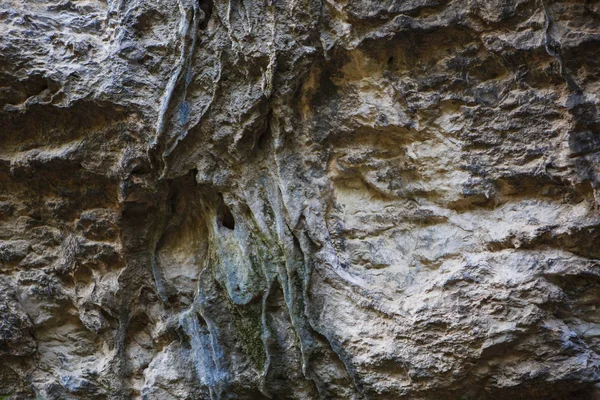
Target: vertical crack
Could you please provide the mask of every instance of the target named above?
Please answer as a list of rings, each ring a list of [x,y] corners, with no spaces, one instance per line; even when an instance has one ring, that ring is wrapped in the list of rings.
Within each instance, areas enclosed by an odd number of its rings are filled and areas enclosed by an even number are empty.
[[[556,60],[559,66],[559,71],[561,76],[565,81],[570,89],[578,93],[582,93],[582,89],[568,73],[564,64],[560,51],[561,43],[556,40],[551,34],[550,32],[554,24],[550,8],[547,0],[541,0],[541,2],[545,17],[544,30],[544,38],[543,42],[546,52]]]
[[[196,45],[198,27],[200,22],[206,19],[206,15],[195,0],[186,5],[187,0],[179,0],[178,2],[180,11],[182,15],[181,50],[176,69],[169,79],[162,98],[156,125],[156,135],[150,147],[151,151],[157,151],[163,170],[161,175],[164,175],[166,164],[164,160],[175,148],[181,139],[187,135],[188,130],[183,127],[170,145],[168,145],[169,139],[166,126],[169,120],[169,112],[174,102],[174,94],[178,86],[182,86],[182,92],[181,97],[183,102],[185,100],[187,89],[191,79],[191,73],[190,69],[192,60]]]

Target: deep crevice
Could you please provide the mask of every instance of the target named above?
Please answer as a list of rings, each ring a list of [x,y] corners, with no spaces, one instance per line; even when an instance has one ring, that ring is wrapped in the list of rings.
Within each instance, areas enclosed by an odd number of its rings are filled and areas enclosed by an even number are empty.
[[[232,213],[228,206],[224,202],[222,194],[219,194],[219,204],[217,210],[217,218],[220,225],[230,230],[234,230],[235,226],[235,220]]]

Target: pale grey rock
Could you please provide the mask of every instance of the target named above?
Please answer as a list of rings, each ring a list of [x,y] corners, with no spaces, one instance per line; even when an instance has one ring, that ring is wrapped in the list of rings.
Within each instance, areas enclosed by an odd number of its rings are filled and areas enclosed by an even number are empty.
[[[0,397],[63,399],[501,399],[598,398],[600,378],[600,111],[600,6],[593,2],[536,0],[481,1],[251,0],[7,1],[0,4],[0,369]]]

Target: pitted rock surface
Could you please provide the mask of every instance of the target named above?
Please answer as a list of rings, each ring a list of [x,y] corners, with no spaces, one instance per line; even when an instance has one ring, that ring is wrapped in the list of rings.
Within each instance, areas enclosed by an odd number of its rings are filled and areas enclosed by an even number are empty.
[[[580,0],[148,0],[4,0],[0,6],[0,399],[538,399],[599,398],[600,388],[600,3]]]

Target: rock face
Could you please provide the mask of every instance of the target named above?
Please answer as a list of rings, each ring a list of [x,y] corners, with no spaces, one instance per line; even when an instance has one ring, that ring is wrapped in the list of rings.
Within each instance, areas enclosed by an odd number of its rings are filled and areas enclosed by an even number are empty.
[[[0,6],[0,398],[21,399],[505,399],[594,398],[600,375],[600,4],[591,1],[511,0],[107,0],[4,0]]]

